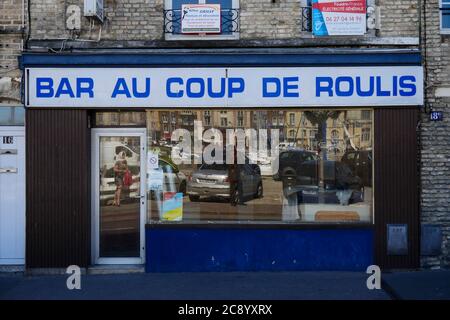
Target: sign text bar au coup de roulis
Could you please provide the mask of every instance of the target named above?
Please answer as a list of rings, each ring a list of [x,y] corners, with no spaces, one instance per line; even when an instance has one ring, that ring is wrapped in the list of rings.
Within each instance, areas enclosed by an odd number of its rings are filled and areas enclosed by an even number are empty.
[[[423,72],[421,66],[402,66],[400,67],[380,67],[258,68],[95,68],[33,68],[27,70],[26,105],[30,107],[109,107],[257,107],[322,106],[382,106],[423,105]]]

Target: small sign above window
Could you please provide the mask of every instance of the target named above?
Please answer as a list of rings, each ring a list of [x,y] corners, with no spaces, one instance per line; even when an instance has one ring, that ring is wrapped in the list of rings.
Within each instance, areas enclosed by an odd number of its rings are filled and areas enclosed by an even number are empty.
[[[348,35],[364,35],[366,32],[366,12],[367,14],[366,0],[312,0],[312,28],[314,35],[319,36]]]
[[[184,34],[217,34],[221,33],[221,8],[220,4],[182,4],[182,13],[181,32]]]
[[[430,114],[430,120],[433,121],[443,121],[443,112],[439,111],[432,111]]]

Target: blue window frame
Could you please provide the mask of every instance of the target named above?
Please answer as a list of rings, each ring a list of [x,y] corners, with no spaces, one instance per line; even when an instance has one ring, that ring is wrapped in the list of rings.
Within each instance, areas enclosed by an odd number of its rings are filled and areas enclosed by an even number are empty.
[[[442,33],[446,34],[450,34],[450,0],[440,0],[440,20],[441,24],[440,28]]]
[[[233,7],[232,0],[206,0],[205,2],[208,4],[220,4],[222,12],[221,11],[222,20],[222,24],[221,28],[222,30],[222,34],[231,34],[232,32],[232,24],[228,22],[230,20],[224,19],[224,15],[228,15],[233,13],[230,13],[229,9],[233,9]]]

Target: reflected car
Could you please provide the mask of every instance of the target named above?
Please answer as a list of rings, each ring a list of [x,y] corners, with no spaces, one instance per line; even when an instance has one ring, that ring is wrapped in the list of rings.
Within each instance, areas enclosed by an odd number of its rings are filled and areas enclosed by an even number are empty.
[[[289,148],[294,147],[294,143],[292,142],[280,142],[277,147],[279,151],[281,151]]]
[[[342,157],[341,161],[346,164],[352,169],[355,174],[361,178],[365,186],[372,186],[372,150],[347,150]]]
[[[203,164],[195,171],[191,175],[188,180],[187,187],[187,193],[191,201],[197,201],[202,197],[216,197],[226,199],[230,199],[230,181],[228,173],[229,172],[227,164]],[[242,182],[243,198],[261,198],[263,195],[263,188],[261,172],[257,165],[245,164],[240,165],[240,178]]]
[[[299,203],[314,203],[337,204],[344,204],[355,203],[364,201],[364,187],[362,181],[351,169],[347,164],[341,162],[329,160],[314,160],[304,162],[298,167],[298,171],[296,175],[286,176],[283,179],[283,190],[289,190],[289,193],[297,193]],[[320,184],[320,176],[323,175],[323,180]],[[323,174],[321,174],[321,170],[320,166],[323,166]]]
[[[266,154],[249,153],[247,157],[246,158],[246,162],[248,163],[257,163],[261,172],[262,177],[263,176],[272,176],[273,174],[273,170],[272,157],[271,157]],[[251,162],[250,161],[251,158]]]
[[[273,174],[273,170],[272,161],[269,157],[267,158],[261,158],[258,160],[258,164],[260,168],[262,177],[263,176],[272,176]]]
[[[100,157],[103,163],[114,165],[114,164],[118,159],[117,157],[122,151],[125,155],[126,159],[129,166],[139,166],[140,162],[140,157],[139,150],[136,150],[135,146],[124,143],[117,141],[109,141],[102,143],[102,147],[100,153]]]
[[[147,182],[149,180],[151,197],[154,198],[154,193],[163,191],[164,192],[169,191],[176,192],[180,192],[186,194],[187,179],[185,174],[179,170],[176,164],[172,162],[169,158],[160,158],[158,161],[158,169],[148,170],[147,175]]]
[[[300,172],[300,168],[302,164],[306,161],[313,161],[319,159],[316,153],[312,151],[308,151],[303,149],[288,149],[290,150],[280,151],[279,155],[278,168],[273,168],[273,179],[277,181],[281,180],[286,176],[296,176]],[[275,160],[271,163],[275,164]]]

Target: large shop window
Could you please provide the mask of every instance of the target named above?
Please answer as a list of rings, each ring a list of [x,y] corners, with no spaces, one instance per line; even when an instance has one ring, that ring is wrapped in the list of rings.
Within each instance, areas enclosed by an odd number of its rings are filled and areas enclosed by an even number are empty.
[[[373,162],[373,115],[371,110],[351,109],[319,109],[313,110],[283,109],[236,110],[230,109],[215,110],[193,109],[147,109],[148,152],[147,161],[148,223],[204,223],[223,222],[234,223],[371,223],[373,219],[373,184],[372,180]]]

